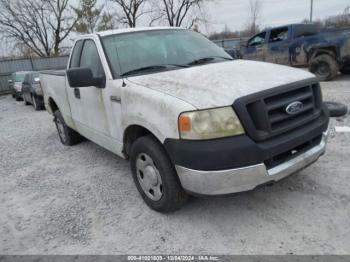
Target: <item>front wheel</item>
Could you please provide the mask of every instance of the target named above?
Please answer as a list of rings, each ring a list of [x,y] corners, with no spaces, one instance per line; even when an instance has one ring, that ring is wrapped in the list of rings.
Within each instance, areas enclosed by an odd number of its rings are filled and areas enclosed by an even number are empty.
[[[188,199],[188,196],[182,187],[174,167],[169,158],[165,150],[162,146],[154,137],[149,135],[138,139],[132,146],[130,155],[131,167],[134,181],[139,192],[148,206],[156,211],[165,213],[172,212],[182,207]]]
[[[335,78],[337,75],[339,71],[339,66],[336,60],[330,55],[326,54],[322,54],[312,59],[310,63],[310,72],[314,73],[318,78],[321,81],[329,81]]]
[[[54,120],[59,136],[60,140],[64,145],[68,146],[72,146],[79,143],[81,140],[81,136],[75,131],[69,127],[67,126],[61,113],[58,109],[57,111],[54,112]]]

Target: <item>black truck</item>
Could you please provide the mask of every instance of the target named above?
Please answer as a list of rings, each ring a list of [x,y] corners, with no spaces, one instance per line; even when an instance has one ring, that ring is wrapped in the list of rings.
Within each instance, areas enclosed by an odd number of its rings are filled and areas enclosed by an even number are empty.
[[[321,31],[317,25],[313,24],[293,24],[291,25],[268,29],[256,35],[249,40],[243,52],[243,59],[257,60],[298,67],[309,67],[310,71],[316,75],[322,81],[332,80],[339,72],[346,74],[350,74],[350,29],[326,29]]]

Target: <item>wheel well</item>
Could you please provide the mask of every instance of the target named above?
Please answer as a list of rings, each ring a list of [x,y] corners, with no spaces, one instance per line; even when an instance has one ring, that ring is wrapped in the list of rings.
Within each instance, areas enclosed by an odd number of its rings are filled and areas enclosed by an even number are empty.
[[[49,106],[51,110],[52,114],[53,113],[59,109],[55,101],[51,98],[49,98],[48,103],[49,101]]]
[[[123,152],[127,159],[129,158],[129,152],[130,154],[131,145],[139,138],[148,135],[150,135],[155,136],[149,130],[141,126],[135,125],[131,125],[133,126],[130,126],[125,130],[124,135],[123,143],[124,145]]]
[[[320,55],[326,54],[331,56],[336,59],[337,57],[337,52],[336,47],[330,46],[331,47],[326,47],[318,48],[311,52],[311,55],[309,59],[310,61],[314,58]]]

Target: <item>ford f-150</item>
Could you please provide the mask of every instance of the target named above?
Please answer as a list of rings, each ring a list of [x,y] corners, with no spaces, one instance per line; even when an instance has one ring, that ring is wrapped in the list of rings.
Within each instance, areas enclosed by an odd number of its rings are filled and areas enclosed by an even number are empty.
[[[189,194],[201,196],[223,195],[252,190],[260,185],[278,181],[314,163],[326,150],[329,119],[327,110],[323,104],[320,86],[316,77],[309,72],[284,66],[254,61],[234,60],[222,49],[198,33],[178,28],[141,28],[109,31],[83,36],[76,41],[70,55],[67,70],[45,72],[40,75],[46,108],[53,116],[61,142],[65,145],[73,145],[79,142],[81,135],[130,161],[133,178],[137,188],[145,202],[153,209],[162,212],[174,211],[185,203]]]

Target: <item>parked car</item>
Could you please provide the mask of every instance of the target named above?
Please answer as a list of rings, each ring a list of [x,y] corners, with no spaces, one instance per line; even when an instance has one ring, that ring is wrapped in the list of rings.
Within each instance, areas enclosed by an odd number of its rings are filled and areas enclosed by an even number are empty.
[[[331,80],[340,72],[346,74],[350,74],[350,29],[331,29],[320,31],[316,25],[312,24],[293,24],[285,26],[269,29],[262,32],[251,38],[248,42],[243,55],[243,59],[248,59],[257,60],[298,67],[309,67],[310,71],[316,75],[322,81]]]
[[[26,105],[32,104],[37,111],[42,109],[44,108],[43,93],[40,82],[39,72],[28,72],[30,73],[26,73],[22,84],[22,91],[24,103]]]
[[[16,99],[16,101],[18,101],[22,100],[22,85],[25,75],[29,72],[25,71],[20,71],[22,72],[16,72],[12,74],[12,83],[13,81],[12,90],[12,97]]]
[[[79,37],[72,50],[66,71],[53,71],[40,74],[46,108],[53,116],[61,142],[69,146],[78,143],[82,135],[123,158],[130,160],[133,177],[137,188],[145,202],[153,209],[162,212],[170,212],[182,206],[189,195],[222,195],[251,190],[260,185],[280,180],[312,164],[326,151],[329,117],[322,101],[321,89],[317,79],[307,71],[268,63],[232,59],[224,50],[197,33],[188,30],[175,28],[151,28],[146,29],[126,29],[102,32]]]

